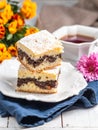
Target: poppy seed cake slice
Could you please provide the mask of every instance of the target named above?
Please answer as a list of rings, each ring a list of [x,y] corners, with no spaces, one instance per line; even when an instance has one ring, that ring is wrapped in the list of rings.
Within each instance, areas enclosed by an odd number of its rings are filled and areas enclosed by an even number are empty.
[[[60,41],[56,39],[53,35],[46,30],[41,30],[43,31],[40,31],[34,34],[29,35],[19,40],[16,44],[18,52],[18,58],[21,63],[27,68],[32,71],[40,71],[53,68],[54,67],[60,65],[62,61],[61,56],[61,55],[63,52],[63,47]]]
[[[48,70],[44,70],[40,72],[33,71],[33,72],[30,71],[22,65],[20,65],[18,72],[17,86],[16,89],[17,91],[28,92],[33,93],[31,92],[38,93],[53,93],[57,92],[58,77],[59,77],[60,70],[60,66],[58,66],[52,69]]]

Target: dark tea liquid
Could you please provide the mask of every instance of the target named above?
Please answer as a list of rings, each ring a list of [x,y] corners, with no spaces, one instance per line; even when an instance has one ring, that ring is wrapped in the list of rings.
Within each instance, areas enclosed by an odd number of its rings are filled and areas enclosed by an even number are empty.
[[[94,41],[96,39],[93,37],[86,36],[80,35],[71,35],[67,36],[63,36],[60,40],[71,42],[79,44],[79,43],[90,42]]]

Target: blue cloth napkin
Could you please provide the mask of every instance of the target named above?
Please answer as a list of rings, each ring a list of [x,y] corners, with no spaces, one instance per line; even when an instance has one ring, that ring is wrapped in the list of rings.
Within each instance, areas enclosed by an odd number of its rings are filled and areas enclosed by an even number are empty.
[[[11,116],[15,117],[17,121],[21,126],[28,127],[33,127],[38,126],[44,124],[44,123],[49,121],[61,114],[61,112],[62,112],[75,108],[82,108],[80,107],[89,108],[95,106],[97,103],[98,105],[98,81],[92,81],[94,82],[89,82],[87,87],[81,91],[80,92],[79,94],[65,100],[58,102],[54,103],[50,103],[38,101],[28,101],[24,99],[20,99],[8,97],[0,93],[0,112],[1,116],[5,117],[7,116]]]

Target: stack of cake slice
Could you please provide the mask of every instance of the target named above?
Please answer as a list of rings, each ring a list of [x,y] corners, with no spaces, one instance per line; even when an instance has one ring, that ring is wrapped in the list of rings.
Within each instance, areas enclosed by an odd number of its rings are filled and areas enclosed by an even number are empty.
[[[18,71],[18,75],[17,86],[16,90],[19,91],[29,92],[42,93],[53,93],[57,92],[58,76],[59,78],[60,69],[61,61],[62,63],[61,55],[63,51],[63,48],[61,42],[55,38],[52,34],[45,30],[43,30],[41,31],[30,35],[23,38],[16,43],[17,48],[18,52],[18,59],[21,63],[21,64]]]

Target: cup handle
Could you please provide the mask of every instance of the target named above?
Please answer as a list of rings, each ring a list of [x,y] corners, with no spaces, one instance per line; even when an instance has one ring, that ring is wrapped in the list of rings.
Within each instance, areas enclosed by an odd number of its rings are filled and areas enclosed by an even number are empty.
[[[96,52],[94,53],[98,53],[98,39],[94,41],[93,40],[92,44],[89,49],[88,55],[91,55],[89,54]]]

